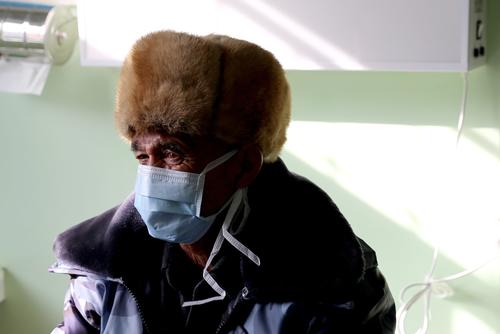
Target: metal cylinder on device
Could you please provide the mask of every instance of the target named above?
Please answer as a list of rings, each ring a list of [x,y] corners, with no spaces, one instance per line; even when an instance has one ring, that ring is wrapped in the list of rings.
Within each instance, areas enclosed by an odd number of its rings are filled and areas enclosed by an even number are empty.
[[[76,12],[74,6],[56,6],[38,5],[25,3],[3,2],[0,1],[0,54],[9,57],[38,57],[55,64],[62,64],[66,62],[72,54],[78,34],[77,33]]]

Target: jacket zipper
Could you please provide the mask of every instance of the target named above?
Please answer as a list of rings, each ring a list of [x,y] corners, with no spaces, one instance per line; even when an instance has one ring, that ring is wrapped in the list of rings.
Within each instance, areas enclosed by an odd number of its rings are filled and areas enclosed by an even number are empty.
[[[130,288],[124,283],[123,279],[121,279],[121,283],[128,291],[134,300],[137,306],[138,311],[141,319],[144,325],[144,330],[145,328],[146,333],[150,334],[154,333],[150,330],[150,328],[147,321],[146,321],[144,313],[140,303],[139,302],[136,296]]]
[[[241,306],[241,304],[246,298],[248,294],[248,290],[247,287],[243,287],[243,288],[237,296],[233,305],[230,311],[229,310],[224,313],[215,333],[218,334],[226,333],[228,329],[226,328],[225,328],[231,317],[234,317],[237,312]]]

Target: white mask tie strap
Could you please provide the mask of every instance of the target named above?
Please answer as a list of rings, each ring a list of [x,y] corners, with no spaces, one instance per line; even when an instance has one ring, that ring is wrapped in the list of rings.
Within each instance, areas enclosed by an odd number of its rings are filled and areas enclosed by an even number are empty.
[[[244,202],[244,215],[242,223],[247,219],[249,212],[249,206],[246,197],[246,189],[239,189],[233,196],[232,202],[224,221],[222,228],[217,237],[213,247],[211,253],[203,270],[203,278],[218,295],[216,296],[201,300],[195,301],[187,301],[182,304],[183,307],[205,304],[217,300],[222,300],[225,298],[226,294],[225,290],[219,285],[208,271],[208,269],[213,259],[218,253],[224,240],[225,239],[239,251],[251,260],[258,265],[260,265],[260,260],[258,256],[245,246],[227,231],[230,225],[236,212],[242,201]]]
[[[225,239],[234,247],[253,262],[260,267],[260,258],[247,247],[234,237],[228,230],[230,224],[223,224],[222,228],[222,232]],[[237,191],[235,195],[236,197],[235,201],[238,202],[244,201],[244,216],[242,222],[245,222],[248,216],[250,209],[247,201],[246,194],[246,188]]]

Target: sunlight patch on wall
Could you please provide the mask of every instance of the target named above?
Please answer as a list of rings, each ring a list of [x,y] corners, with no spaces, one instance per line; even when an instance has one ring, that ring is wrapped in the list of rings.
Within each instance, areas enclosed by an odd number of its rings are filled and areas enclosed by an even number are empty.
[[[93,66],[120,66],[133,43],[142,36],[152,31],[163,30],[175,27],[176,31],[188,31],[194,34],[204,35],[212,32],[213,20],[215,13],[215,6],[213,1],[184,0],[173,3],[168,1],[162,2],[151,0],[144,0],[139,4],[123,2],[118,5],[116,1],[107,1],[87,0],[78,2],[78,25],[80,41],[80,49],[82,64]]]
[[[231,7],[232,2],[228,2],[227,4],[221,3],[218,11],[219,15],[224,16],[225,20],[220,22],[218,22],[217,31],[231,31],[231,36],[237,38],[244,39],[255,42],[255,36],[266,36],[266,40],[258,42],[262,47],[268,49],[272,47],[276,51],[275,54],[284,54],[293,55],[294,61],[295,62],[303,64],[303,66],[313,68],[321,68],[321,64],[317,62],[313,59],[302,53],[284,39],[263,26],[261,25],[248,15],[239,9]]]
[[[494,328],[492,328],[472,314],[464,310],[457,308],[453,308],[452,318],[450,332],[456,334],[468,334],[472,333],[489,334],[493,334],[497,333]]]
[[[477,265],[498,251],[500,207],[497,202],[500,197],[500,155],[493,152],[466,135],[461,140],[457,150],[455,146],[456,131],[450,127],[382,124],[336,123],[296,121],[290,125],[285,150],[327,177],[370,206],[404,228],[412,231],[420,238],[431,245],[440,244],[442,253],[465,268]],[[474,129],[477,134],[490,138],[497,130],[485,129]]]
[[[356,70],[364,69],[364,66],[352,56],[336,46],[329,41],[310,29],[305,25],[301,24],[294,18],[284,14],[284,11],[272,6],[267,2],[259,0],[243,0],[235,1],[219,0],[218,5],[218,12],[220,17],[224,17],[226,21],[231,17],[233,22],[226,22],[219,20],[219,29],[222,31],[231,31],[233,36],[254,41],[255,36],[259,36],[259,45],[269,49],[280,59],[285,59],[283,66],[287,67],[287,59],[292,56],[298,58],[304,58],[299,61],[296,59],[291,62],[294,64],[304,63],[301,67],[313,69],[313,68],[322,69],[324,65],[314,64],[313,59],[306,56],[310,53],[320,55],[330,63],[341,68]],[[231,10],[232,5],[236,7],[242,5],[250,8],[258,14],[255,20],[250,20],[244,25],[236,19],[241,18],[247,20],[251,18],[245,14],[249,10],[235,9]],[[286,32],[286,36],[280,36],[275,32],[279,29],[265,29],[264,25],[260,24],[259,20],[266,20],[267,22],[277,26],[282,31]],[[291,40],[300,41],[300,43],[290,43]],[[241,31],[240,27],[246,27],[246,31]],[[228,11],[229,15],[224,15],[223,11]],[[223,23],[225,27],[221,29]],[[300,47],[301,43],[305,45]]]
[[[475,136],[484,140],[484,142],[489,144],[496,148],[498,154],[499,153],[500,155],[500,132],[498,129],[490,128],[477,128],[473,129],[469,129],[468,134]]]
[[[126,2],[120,3],[119,10],[120,15],[116,15],[117,6],[115,1],[106,2],[94,0],[87,0],[78,2],[78,24],[81,61],[82,65],[99,66],[120,66],[133,43],[142,36],[153,31],[171,29],[177,31],[182,31],[197,35],[223,34],[253,42],[271,51],[286,69],[309,69],[340,68],[354,70],[360,70],[366,68],[357,59],[327,38],[325,34],[314,30],[305,23],[301,22],[291,13],[285,14],[284,10],[260,0],[199,0],[167,1],[143,0],[139,6]]]

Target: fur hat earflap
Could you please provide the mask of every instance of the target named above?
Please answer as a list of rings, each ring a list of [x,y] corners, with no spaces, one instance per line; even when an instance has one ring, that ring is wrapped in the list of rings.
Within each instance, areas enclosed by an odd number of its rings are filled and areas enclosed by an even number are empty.
[[[258,144],[267,163],[276,160],[286,139],[286,132],[290,119],[290,96],[289,87],[282,67],[271,53],[252,43],[220,35],[210,35],[202,37],[171,31],[159,31],[147,35],[138,40],[132,48],[123,64],[117,87],[115,119],[118,129],[122,136],[131,141],[135,134],[151,131],[164,131],[172,134],[181,133],[198,136],[209,135],[232,145]]]

